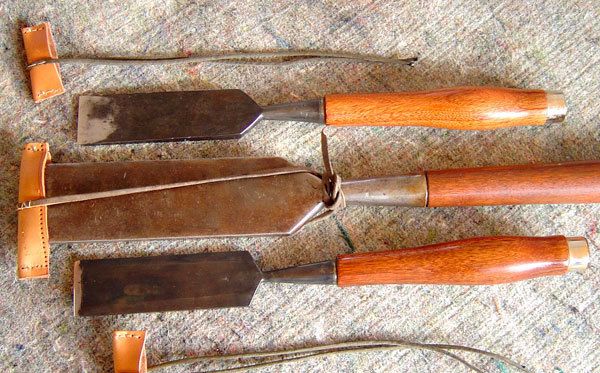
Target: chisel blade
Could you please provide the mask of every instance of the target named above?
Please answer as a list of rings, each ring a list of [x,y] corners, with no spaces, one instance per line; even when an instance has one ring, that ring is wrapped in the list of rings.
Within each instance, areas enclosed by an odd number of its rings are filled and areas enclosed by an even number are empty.
[[[51,243],[179,238],[223,237],[267,235],[287,235],[293,233],[324,210],[322,178],[308,172],[283,175],[227,181],[71,203],[49,206],[47,217]],[[295,169],[293,165],[281,158],[222,158],[214,159],[71,163],[50,163],[45,171],[47,197],[88,193],[206,179],[234,177],[284,168]]]
[[[236,252],[210,253],[93,260],[82,260],[75,263],[74,276],[74,315],[87,316],[133,313],[248,306],[262,278],[262,274],[247,251]]]
[[[129,94],[120,94],[101,96],[82,96],[79,100],[78,127],[77,142],[83,145],[194,140],[228,139],[239,138],[262,117],[262,108],[241,90],[206,90],[201,91],[164,92]]]

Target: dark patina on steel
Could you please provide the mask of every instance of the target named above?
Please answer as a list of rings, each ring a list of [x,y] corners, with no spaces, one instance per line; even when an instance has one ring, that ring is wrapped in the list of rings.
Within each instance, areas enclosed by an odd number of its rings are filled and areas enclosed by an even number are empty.
[[[51,243],[93,241],[268,235],[286,235],[294,233],[307,223],[324,212],[327,207],[324,201],[323,182],[318,174],[293,165],[281,158],[223,158],[213,159],[78,163],[72,164],[49,164],[46,168],[46,195],[51,198],[90,193],[226,177],[235,177],[284,168],[299,169],[299,173],[235,180],[137,193],[48,206],[48,224]],[[425,207],[427,203],[427,184],[424,174],[342,181],[341,186],[346,204],[413,206]]]
[[[323,188],[321,178],[311,173],[301,173],[230,181],[140,193],[86,201],[48,206],[48,223],[51,243],[70,242],[202,237],[268,235],[284,235],[293,233],[323,210]],[[262,171],[294,166],[282,158],[223,158],[211,159],[81,163],[71,164],[48,164],[46,171],[46,192],[48,197],[63,196],[136,187],[250,174]]]
[[[82,260],[75,263],[74,274],[74,315],[89,316],[146,312],[155,312],[230,307],[241,307],[249,305],[257,288],[261,281],[312,284],[336,284],[335,265],[333,261],[312,264],[264,273],[259,270],[249,253],[245,251],[238,252],[212,253],[92,260]]]
[[[218,90],[121,94],[102,96],[83,96],[79,98],[78,129],[77,139],[79,144],[90,145],[125,143],[193,140],[235,139],[240,137],[262,119],[290,120],[323,123],[324,113],[322,100],[317,100],[270,106],[263,108],[241,90]]]

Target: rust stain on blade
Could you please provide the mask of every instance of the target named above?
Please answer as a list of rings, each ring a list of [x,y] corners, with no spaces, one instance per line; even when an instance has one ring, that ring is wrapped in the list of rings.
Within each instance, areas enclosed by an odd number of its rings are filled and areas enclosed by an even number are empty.
[[[207,90],[199,91],[164,92],[107,95],[103,96],[81,96],[79,103],[78,128],[78,143],[84,145],[147,142],[222,139],[238,138],[262,118],[263,109],[241,90]]]
[[[52,206],[48,206],[48,222],[51,242],[105,241],[173,238],[263,235],[288,235],[301,227],[303,223],[320,212],[323,207],[321,179],[310,172],[231,181],[171,189]],[[60,164],[49,164],[46,173],[47,197],[101,191],[138,186],[163,184],[181,181],[198,180],[231,175],[237,175],[283,167],[293,167],[282,158],[225,158],[214,159]]]
[[[117,129],[115,122],[115,111],[118,111],[118,108],[110,97],[94,96],[82,96],[79,100],[78,118],[86,118],[78,121],[78,142],[81,144],[87,144],[100,143],[107,140]]]
[[[74,298],[80,300],[76,315],[85,316],[147,312],[156,312],[195,309],[248,306],[262,278],[262,274],[247,251],[240,252],[212,253],[181,255],[153,256],[148,257],[88,260],[77,262],[80,269],[74,278],[81,283],[74,291]]]

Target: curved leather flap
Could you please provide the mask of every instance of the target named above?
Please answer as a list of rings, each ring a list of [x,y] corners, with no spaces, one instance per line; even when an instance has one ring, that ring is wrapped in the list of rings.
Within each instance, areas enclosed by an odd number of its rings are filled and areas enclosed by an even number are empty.
[[[50,253],[48,239],[47,206],[39,206],[18,211],[18,237],[17,274],[19,279],[38,278],[46,278],[49,274],[49,257]],[[19,191],[19,202],[33,200],[45,197],[45,173],[46,163],[50,161],[49,147],[47,143],[28,143],[23,150],[20,170]]]
[[[28,64],[41,60],[58,58],[55,43],[50,30],[50,24],[46,22],[35,26],[21,28]],[[57,95],[64,93],[64,89],[60,73],[59,66],[57,63],[49,63],[35,66],[30,69],[31,88],[33,98],[36,103]]]
[[[114,372],[117,373],[147,373],[147,361],[145,347],[145,341],[146,335],[145,331],[115,331],[113,334],[113,350]]]

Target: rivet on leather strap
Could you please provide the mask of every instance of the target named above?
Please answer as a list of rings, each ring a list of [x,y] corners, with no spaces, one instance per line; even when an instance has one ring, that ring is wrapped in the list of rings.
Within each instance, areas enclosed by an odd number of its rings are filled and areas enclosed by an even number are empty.
[[[147,373],[147,361],[145,347],[145,339],[146,335],[145,331],[115,331],[113,334],[113,350],[114,372],[117,373]]]
[[[21,28],[28,65],[37,61],[51,58],[52,59],[58,58],[55,43],[50,30],[50,24],[46,22],[35,26]],[[30,69],[31,88],[33,98],[36,103],[57,95],[64,93],[64,89],[60,73],[59,66],[56,62],[35,66]]]
[[[18,211],[18,242],[17,265],[17,275],[19,279],[38,278],[46,278],[49,274],[49,257],[50,253],[48,239],[47,206],[38,206],[28,209]],[[19,202],[38,199],[45,197],[45,168],[51,157],[47,143],[28,143],[23,150],[20,170],[19,189]]]

